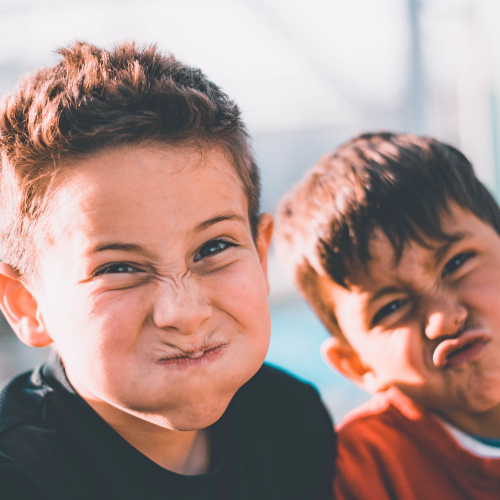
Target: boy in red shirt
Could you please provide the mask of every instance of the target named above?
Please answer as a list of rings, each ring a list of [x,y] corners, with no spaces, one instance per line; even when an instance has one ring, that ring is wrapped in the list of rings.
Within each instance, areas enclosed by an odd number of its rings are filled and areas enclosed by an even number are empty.
[[[299,288],[332,335],[323,346],[324,357],[342,374],[374,395],[371,401],[349,414],[338,426],[338,455],[334,485],[337,499],[498,499],[500,483],[500,208],[474,174],[471,164],[458,150],[430,138],[386,133],[361,135],[320,160],[281,204],[277,222],[277,249]]]

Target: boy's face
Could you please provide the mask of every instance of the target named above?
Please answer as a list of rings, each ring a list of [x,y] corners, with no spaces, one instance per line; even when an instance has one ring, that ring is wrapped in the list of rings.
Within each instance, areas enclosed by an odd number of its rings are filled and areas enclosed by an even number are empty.
[[[470,414],[500,408],[500,238],[493,228],[470,213],[454,205],[450,214],[443,217],[442,226],[447,234],[457,238],[453,243],[430,241],[432,248],[425,248],[413,242],[406,244],[401,260],[395,264],[394,251],[386,236],[379,230],[375,231],[370,248],[371,256],[366,273],[361,265],[352,269],[347,280],[348,291],[327,278],[322,279],[323,297],[329,297],[345,341],[333,340],[325,345],[325,355],[342,372],[372,392],[394,385],[416,401],[446,415]]]
[[[38,320],[55,344],[64,364],[69,379],[78,392],[95,407],[114,408],[169,428],[185,430],[207,427],[221,416],[235,392],[258,370],[265,358],[270,337],[270,316],[267,299],[266,259],[272,230],[272,218],[266,214],[261,218],[259,241],[254,244],[248,219],[246,196],[233,166],[220,151],[177,148],[128,147],[100,154],[79,165],[58,190],[49,215],[49,236],[39,259],[39,282],[31,291],[38,305]]]

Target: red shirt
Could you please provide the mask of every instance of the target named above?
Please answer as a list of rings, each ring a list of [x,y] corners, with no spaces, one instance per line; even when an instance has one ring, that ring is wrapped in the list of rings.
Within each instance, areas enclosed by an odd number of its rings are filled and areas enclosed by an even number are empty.
[[[458,443],[435,417],[415,404],[394,387],[384,392],[377,394],[368,402],[346,416],[337,427],[338,437],[338,454],[334,484],[336,500],[385,500],[389,499],[420,500],[487,500],[500,500],[500,458],[485,458],[469,452]]]

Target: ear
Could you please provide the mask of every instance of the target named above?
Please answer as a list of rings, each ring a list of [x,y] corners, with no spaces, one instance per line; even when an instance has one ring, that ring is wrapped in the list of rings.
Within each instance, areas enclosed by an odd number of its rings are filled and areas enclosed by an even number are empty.
[[[257,250],[262,269],[267,281],[268,255],[273,232],[274,222],[272,215],[268,213],[262,213],[259,217],[258,229]],[[269,282],[267,285],[269,293]]]
[[[356,351],[344,340],[334,337],[330,337],[321,344],[321,352],[324,358],[330,365],[347,378],[365,390],[370,391],[371,387],[368,387],[367,379],[370,378],[370,370],[363,365]]]
[[[21,341],[28,345],[36,347],[44,347],[52,343],[52,340],[46,331],[39,311],[38,304],[35,298],[21,279],[20,274],[8,264],[0,263],[0,307],[5,317],[12,328]]]

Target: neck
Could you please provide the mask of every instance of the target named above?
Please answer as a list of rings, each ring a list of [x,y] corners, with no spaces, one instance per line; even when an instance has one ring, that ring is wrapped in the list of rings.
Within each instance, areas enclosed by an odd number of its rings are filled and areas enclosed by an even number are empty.
[[[500,438],[500,405],[498,405],[485,412],[472,413],[454,412],[440,413],[439,415],[445,420],[459,429],[469,434],[493,438]]]
[[[162,467],[177,473],[187,475],[205,474],[209,470],[210,450],[209,435],[206,429],[199,430],[183,431],[174,430],[144,419],[124,411],[105,402],[83,397],[88,404],[120,435],[140,452]]]

